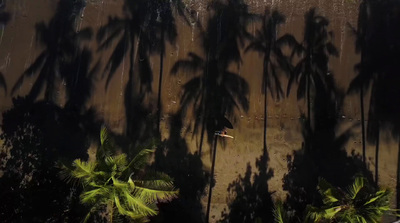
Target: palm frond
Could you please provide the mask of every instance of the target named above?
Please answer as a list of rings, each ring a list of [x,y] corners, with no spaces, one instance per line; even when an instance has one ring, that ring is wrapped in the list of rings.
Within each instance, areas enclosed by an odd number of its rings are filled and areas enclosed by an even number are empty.
[[[131,193],[125,192],[124,193],[124,198],[126,201],[126,205],[132,209],[135,210],[136,214],[133,211],[131,214],[127,214],[131,217],[134,218],[138,218],[146,216],[153,216],[157,214],[157,211],[150,207],[143,201],[143,199],[131,195]]]
[[[84,204],[95,204],[99,202],[99,199],[103,199],[109,197],[110,197],[111,190],[107,187],[103,186],[105,187],[102,187],[86,191],[81,194],[81,202]]]
[[[137,154],[127,166],[126,169],[131,168],[135,170],[142,169],[148,162],[151,156],[154,152],[156,150],[152,149],[143,149]]]
[[[360,191],[365,185],[365,183],[366,179],[361,177],[357,177],[352,185],[349,189],[349,194],[352,199],[354,199]]]
[[[285,209],[284,209],[282,201],[278,200],[274,205],[273,214],[275,223],[289,223],[289,218]]]
[[[82,161],[79,159],[78,159],[73,162],[73,167],[75,167],[75,169],[70,173],[74,176],[73,177],[80,179],[81,178],[90,178],[90,179],[94,177],[95,169],[97,165],[97,163],[93,161],[88,162]]]

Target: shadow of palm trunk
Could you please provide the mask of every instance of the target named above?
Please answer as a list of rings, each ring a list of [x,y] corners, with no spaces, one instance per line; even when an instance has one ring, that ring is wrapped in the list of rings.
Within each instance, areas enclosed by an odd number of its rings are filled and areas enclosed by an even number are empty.
[[[208,198],[206,213],[206,223],[210,222],[209,221],[210,209],[212,197],[212,192],[213,188],[215,185],[214,173],[215,171],[215,164],[217,148],[218,136],[215,135],[214,138],[213,154],[212,161],[211,171],[210,178],[210,182]]]
[[[161,134],[160,126],[161,116],[161,109],[162,111],[161,103],[162,85],[163,72],[164,60],[165,48],[163,43],[159,54],[160,60],[160,67],[158,89],[157,109],[157,131]],[[165,30],[163,22],[161,25],[161,41],[163,41],[165,37],[164,36]]]

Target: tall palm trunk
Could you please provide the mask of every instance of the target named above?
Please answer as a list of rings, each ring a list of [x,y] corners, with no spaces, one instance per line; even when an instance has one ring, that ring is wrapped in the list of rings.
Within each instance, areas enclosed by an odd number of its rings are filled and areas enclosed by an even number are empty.
[[[264,102],[264,128],[263,145],[263,154],[265,155],[267,152],[267,81],[268,69],[269,53],[267,53],[265,58],[264,61],[264,77],[263,84]]]
[[[131,125],[133,121],[132,112],[132,107],[131,103],[134,86],[133,87],[134,81],[134,77],[135,49],[135,43],[134,45],[135,38],[132,34],[130,40],[131,44],[131,48],[129,53],[130,65],[128,75],[128,81],[125,88],[125,97],[124,102],[125,106],[126,126],[126,133],[128,137],[133,135],[132,134],[132,127]]]
[[[204,140],[205,127],[206,123],[204,122],[206,122],[206,118],[204,114],[202,116],[202,127],[200,139],[199,152],[200,157],[202,153],[203,140]]]
[[[199,151],[199,155],[201,156],[205,130],[207,116],[207,106],[205,98],[207,94],[207,84],[209,67],[209,56],[210,50],[208,50],[206,61],[206,71],[204,75],[203,76],[202,85],[203,90],[202,91],[202,100],[201,98],[202,113],[201,118],[202,116],[202,127],[200,139]]]
[[[161,93],[162,87],[163,69],[163,65],[165,48],[164,43],[161,43],[160,58],[160,66],[159,81],[158,92],[157,111],[157,130],[161,137],[160,123],[161,119]],[[165,29],[164,24],[162,21],[161,28],[161,41],[164,41],[164,35]]]
[[[131,41],[131,46],[129,58],[130,58],[130,64],[128,81],[126,86],[125,93],[125,97],[124,101],[125,105],[126,125],[126,132],[127,136],[131,136],[133,132],[131,127],[130,129],[130,125],[133,121],[132,112],[133,112],[132,103],[131,103],[134,86],[134,68],[137,55],[141,37],[141,30],[137,38],[136,47],[135,44],[135,38],[134,34],[131,34],[130,43]]]
[[[214,139],[214,141],[213,156],[211,170],[210,181],[210,185],[208,198],[206,214],[206,223],[210,222],[209,221],[210,208],[212,195],[212,190],[214,186],[213,184],[215,168],[216,153],[217,149],[217,137],[215,134]]]

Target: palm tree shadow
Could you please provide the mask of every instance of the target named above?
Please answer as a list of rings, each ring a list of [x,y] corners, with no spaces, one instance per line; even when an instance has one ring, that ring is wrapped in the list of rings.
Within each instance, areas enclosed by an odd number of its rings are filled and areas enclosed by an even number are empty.
[[[75,26],[76,20],[80,19],[80,14],[85,5],[85,1],[75,1],[61,0],[58,4],[57,9],[55,14],[47,25],[43,22],[36,24],[36,36],[37,42],[45,48],[31,65],[24,72],[19,78],[11,90],[11,94],[15,94],[23,84],[25,78],[29,78],[37,74],[39,74],[33,85],[27,97],[33,101],[37,99],[42,90],[45,89],[45,100],[51,102],[57,101],[57,92],[56,81],[60,80],[63,81],[69,77],[70,73],[64,72],[61,68],[73,62],[80,51],[80,46],[82,41],[91,39],[92,33],[90,28],[77,31]]]
[[[288,82],[287,91],[287,95],[289,95],[294,82],[298,83],[297,94],[297,100],[305,99],[307,107],[307,119],[312,127],[312,106],[317,89],[315,89],[323,85],[328,89],[332,89],[333,87],[329,77],[325,78],[327,76],[332,76],[332,73],[329,68],[328,64],[330,56],[338,56],[338,52],[336,48],[332,43],[333,33],[327,30],[329,23],[328,19],[322,16],[318,15],[315,8],[311,8],[305,15],[305,21],[304,34],[302,42],[296,45],[292,53],[292,59],[298,56],[299,61],[293,69]]]
[[[207,133],[207,142],[211,147],[214,137],[215,131],[221,130],[224,126],[226,119],[235,120],[235,109],[247,112],[249,105],[248,99],[249,89],[247,82],[239,74],[228,71],[228,65],[236,63],[238,66],[241,62],[240,48],[244,46],[244,40],[250,36],[246,29],[247,24],[256,16],[248,12],[248,6],[241,0],[231,0],[226,2],[218,1],[213,1],[209,4],[208,8],[214,12],[213,16],[208,20],[207,30],[202,32],[202,49],[206,57],[204,58],[192,52],[188,54],[188,59],[177,61],[170,72],[175,75],[180,70],[191,73],[196,76],[188,81],[183,87],[183,94],[181,99],[182,111],[186,114],[189,108],[193,110],[193,136],[200,134],[200,139],[199,152],[201,155],[205,133]]]
[[[265,153],[256,159],[256,165],[258,172],[253,174],[249,163],[248,162],[246,172],[244,176],[239,175],[238,179],[229,184],[227,191],[235,198],[228,203],[229,211],[225,210],[221,213],[222,217],[221,222],[273,222],[272,212],[273,202],[272,204],[271,192],[269,192],[268,182],[273,176],[273,170],[268,167],[268,162],[269,160],[268,153]]]
[[[200,201],[201,197],[205,194],[205,189],[208,184],[209,175],[208,171],[205,171],[202,163],[201,156],[197,153],[192,154],[190,153],[185,140],[182,136],[182,112],[178,111],[175,115],[172,116],[170,124],[170,137],[161,144],[157,149],[153,165],[156,170],[162,170],[174,179],[174,183],[180,192],[178,198],[168,203],[159,205],[160,214],[153,218],[151,222],[204,222],[203,220],[205,216]]]
[[[160,101],[162,70],[162,63],[165,52],[165,46],[166,42],[174,42],[177,36],[177,32],[172,7],[175,6],[178,10],[179,14],[185,14],[184,5],[181,1],[177,0],[171,2],[165,1],[127,1],[124,2],[123,10],[124,14],[122,18],[109,18],[108,24],[100,28],[97,37],[99,44],[99,51],[107,49],[115,40],[117,43],[106,65],[104,74],[107,74],[106,90],[118,67],[123,66],[125,57],[129,59],[128,81],[125,88],[124,98],[126,119],[126,135],[132,137],[137,137],[132,141],[136,141],[139,133],[136,127],[138,124],[132,121],[143,120],[144,116],[137,117],[137,115],[145,115],[141,110],[145,110],[151,113],[152,108],[141,106],[152,91],[153,73],[150,56],[159,52],[160,58],[160,69],[159,92],[157,104],[157,119],[159,119],[161,102]],[[159,120],[153,118],[152,123],[138,123],[144,128],[148,128],[152,129],[146,137],[151,137],[158,134],[155,130],[159,131]],[[138,75],[135,75],[135,68],[138,68]],[[139,108],[139,112],[133,110]],[[150,127],[145,127],[146,124]]]
[[[286,74],[290,74],[292,67],[289,61],[289,58],[284,55],[283,51],[283,47],[287,46],[292,47],[297,45],[297,42],[293,36],[289,34],[286,34],[278,38],[278,27],[285,22],[285,17],[276,10],[271,11],[266,9],[263,17],[261,30],[258,30],[252,41],[245,51],[252,50],[258,52],[264,56],[261,89],[264,95],[264,144],[263,149],[267,150],[267,110],[267,95],[269,91],[272,98],[276,98],[278,100],[284,96],[284,93],[281,85],[280,76],[281,71]]]

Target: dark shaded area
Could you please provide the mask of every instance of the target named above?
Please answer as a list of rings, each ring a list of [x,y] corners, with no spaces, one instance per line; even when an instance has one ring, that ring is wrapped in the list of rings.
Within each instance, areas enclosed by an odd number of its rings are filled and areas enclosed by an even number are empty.
[[[368,179],[372,179],[372,175],[363,163],[360,157],[354,154],[348,156],[344,147],[348,140],[352,135],[352,129],[356,126],[345,127],[341,125],[340,116],[340,112],[343,100],[343,94],[334,89],[330,89],[320,84],[315,86],[317,87],[313,109],[314,128],[310,127],[309,122],[306,117],[302,116],[302,132],[304,140],[301,150],[294,152],[293,156],[288,155],[288,167],[289,171],[284,178],[284,190],[288,191],[286,203],[288,210],[301,219],[307,204],[311,204],[316,205],[320,204],[320,198],[317,192],[318,177],[322,177],[336,186],[344,188],[351,183],[355,175],[360,174]]]
[[[239,175],[238,179],[231,183],[229,185],[227,190],[231,196],[236,197],[228,203],[229,209],[222,212],[222,218],[220,222],[244,223],[265,222],[273,222],[272,210],[273,206],[271,196],[271,192],[269,192],[268,181],[273,175],[273,170],[268,168],[268,162],[269,160],[268,153],[265,153],[256,160],[256,166],[258,170],[253,173],[250,165],[248,162],[246,172],[244,176]]]
[[[90,145],[98,142],[98,135],[101,123],[95,110],[87,107],[87,102],[91,96],[93,89],[93,84],[99,64],[91,68],[92,54],[88,49],[82,46],[83,41],[91,38],[91,29],[76,30],[76,22],[85,5],[84,1],[78,1],[60,0],[54,15],[47,25],[43,22],[36,25],[36,36],[38,42],[44,49],[32,64],[20,77],[11,92],[15,94],[23,83],[25,78],[39,74],[27,96],[13,98],[13,107],[2,114],[1,139],[4,143],[0,158],[3,175],[0,179],[0,186],[2,190],[0,194],[1,203],[0,219],[4,222],[78,222],[84,217],[86,210],[79,203],[79,189],[61,179],[59,173],[61,165],[70,165],[75,158],[88,159],[87,151]],[[57,98],[61,90],[65,90],[66,96],[66,103],[61,106]],[[44,88],[44,100],[39,99],[41,93]]]
[[[165,172],[174,179],[175,186],[180,190],[179,197],[171,202],[159,206],[160,210],[160,214],[153,218],[151,222],[188,222],[199,223],[204,222],[204,215],[200,201],[201,197],[205,194],[205,189],[208,183],[209,173],[203,169],[203,165],[199,153],[191,154],[182,133],[182,112],[178,111],[175,115],[171,117],[170,128],[170,137],[162,143],[162,144],[156,151],[155,161],[153,165],[157,170]]]
[[[363,0],[360,5],[359,15],[357,29],[353,28],[353,31],[356,36],[356,51],[360,54],[361,58],[360,62],[355,67],[358,73],[351,83],[349,88],[349,92],[359,92],[361,102],[363,102],[365,93],[371,88],[370,106],[368,112],[368,123],[366,133],[366,141],[375,145],[375,183],[378,184],[379,176],[379,153],[380,131],[387,130],[392,133],[393,137],[398,139],[400,136],[400,116],[398,115],[400,111],[400,100],[398,96],[400,93],[399,87],[400,83],[400,77],[398,73],[398,64],[400,60],[400,31],[398,28],[400,24],[400,3],[397,1]],[[400,161],[399,164],[396,190],[397,192],[397,208],[400,207]],[[363,112],[365,109],[362,103],[360,103]],[[399,148],[399,161],[400,159],[400,146]]]
[[[207,29],[202,32],[202,41],[201,46],[205,56],[204,58],[192,52],[188,53],[188,59],[177,61],[171,71],[174,74],[181,70],[196,75],[183,86],[183,95],[181,99],[182,110],[185,114],[190,106],[193,108],[193,136],[200,133],[200,137],[199,154],[202,154],[202,149],[205,131],[207,134],[207,142],[211,147],[213,140],[215,131],[221,130],[226,119],[235,120],[234,113],[236,109],[247,112],[249,105],[248,99],[249,89],[247,82],[239,75],[228,70],[229,65],[234,64],[240,65],[241,61],[240,49],[244,46],[245,39],[251,37],[246,28],[255,16],[248,11],[248,6],[241,0],[230,0],[228,1],[213,1],[207,6],[213,15],[208,21]]]
[[[308,204],[318,205],[321,201],[317,191],[318,178],[323,178],[334,185],[342,188],[351,184],[353,177],[357,174],[361,174],[367,178],[372,180],[372,175],[367,169],[360,158],[354,154],[348,156],[344,147],[349,139],[352,135],[352,129],[356,126],[345,127],[341,122],[340,118],[344,94],[336,88],[332,74],[328,69],[329,56],[337,54],[335,47],[328,40],[328,36],[333,34],[326,31],[328,23],[327,19],[316,15],[313,8],[306,15],[306,22],[304,39],[306,43],[305,48],[313,53],[306,53],[306,55],[295,69],[295,73],[299,71],[302,76],[299,83],[298,97],[302,98],[306,95],[308,103],[308,116],[302,115],[302,133],[304,141],[300,150],[294,152],[293,156],[288,155],[288,167],[289,171],[283,178],[284,188],[288,193],[285,205],[287,206],[290,213],[299,221],[303,218],[304,210]],[[311,82],[313,88],[311,91]]]
[[[229,202],[229,211],[225,210],[222,214],[222,218],[221,222],[270,222],[273,220],[271,211],[273,206],[268,186],[268,181],[273,175],[273,171],[267,167],[269,159],[267,149],[267,118],[264,119],[263,155],[255,161],[259,172],[253,175],[250,164],[248,164],[246,173],[230,184],[227,190],[234,199]],[[264,95],[264,117],[267,117],[267,92],[269,91],[271,97],[278,100],[284,96],[281,84],[281,74],[289,74],[291,67],[288,57],[283,54],[282,49],[285,46],[292,46],[296,45],[296,41],[293,36],[287,34],[278,38],[278,27],[285,22],[285,17],[277,11],[271,11],[266,9],[263,17],[261,30],[257,31],[256,36],[251,38],[252,40],[246,51],[251,50],[258,52],[264,56],[263,65],[261,89]]]
[[[316,97],[322,100],[315,104],[320,108],[324,108],[319,111],[315,111],[315,115],[320,115],[320,118],[316,119],[315,123],[319,123],[313,130],[307,125],[308,121],[303,114],[302,121],[302,129],[304,141],[300,150],[295,152],[287,157],[289,172],[284,176],[283,181],[284,182],[283,189],[289,192],[286,200],[286,204],[289,211],[299,219],[303,219],[303,214],[307,204],[320,205],[320,198],[317,192],[318,177],[322,177],[336,186],[344,188],[351,184],[354,176],[358,174],[362,175],[371,180],[372,175],[363,163],[361,158],[355,154],[348,155],[344,147],[348,140],[352,135],[353,126],[344,129],[338,118],[340,106],[337,107],[337,102],[340,105],[340,98],[323,97],[321,93]]]
[[[3,113],[3,123],[1,127],[1,138],[4,142],[4,149],[1,153],[1,169],[4,174],[0,179],[0,183],[2,190],[0,196],[1,201],[0,215],[3,222],[76,222],[84,216],[83,208],[79,205],[79,190],[72,185],[68,184],[60,178],[57,166],[60,162],[69,165],[73,159],[80,158],[87,159],[87,150],[91,142],[98,140],[99,122],[95,120],[96,115],[92,109],[80,115],[51,103],[42,101],[33,103],[27,98],[19,98],[13,100],[14,107]]]

